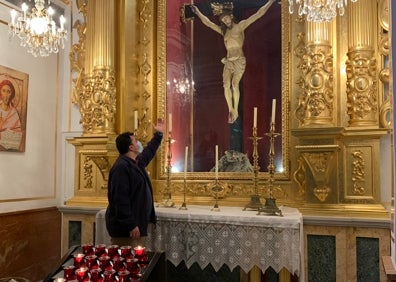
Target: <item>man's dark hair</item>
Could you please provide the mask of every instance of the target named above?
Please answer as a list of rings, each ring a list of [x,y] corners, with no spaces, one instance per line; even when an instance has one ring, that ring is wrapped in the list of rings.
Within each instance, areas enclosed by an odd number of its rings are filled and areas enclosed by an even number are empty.
[[[129,146],[132,144],[130,136],[132,136],[135,134],[132,132],[128,132],[130,131],[122,133],[116,138],[116,146],[120,154],[126,154],[129,150]]]

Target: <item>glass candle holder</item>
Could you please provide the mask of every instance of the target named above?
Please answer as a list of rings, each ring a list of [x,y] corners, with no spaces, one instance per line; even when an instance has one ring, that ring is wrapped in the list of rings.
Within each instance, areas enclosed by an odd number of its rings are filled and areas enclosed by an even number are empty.
[[[98,265],[98,263],[97,256],[95,255],[87,255],[89,256],[85,256],[85,262],[86,266],[90,269],[97,265]]]
[[[126,259],[132,256],[132,247],[130,246],[121,246],[119,250],[119,252],[121,256],[122,257]]]
[[[73,260],[74,262],[74,266],[76,267],[80,267],[84,265],[84,259],[85,255],[82,253],[76,253],[78,254],[74,254]]]
[[[80,267],[75,270],[76,276],[78,282],[83,282],[88,281],[89,277],[88,273],[88,268],[86,267]]]
[[[118,254],[118,250],[119,246],[117,245],[111,245],[106,248],[107,255],[110,256],[111,259],[113,259],[113,257],[120,255]]]
[[[116,271],[118,271],[125,270],[125,266],[124,263],[125,259],[122,257],[114,257],[112,260],[114,264],[113,267]]]
[[[98,244],[94,246],[94,254],[99,257],[106,253],[106,245],[104,244]]]
[[[91,255],[94,254],[94,248],[93,244],[87,243],[88,244],[84,244],[80,247],[82,247],[83,254],[87,256],[87,255]]]
[[[134,246],[134,251],[135,257],[141,257],[145,255],[145,247],[140,246],[136,246],[135,248]]]
[[[142,246],[138,246],[134,248],[134,254],[135,258],[137,258],[139,263],[143,263],[147,262],[148,259],[147,258],[145,250],[145,247]]]
[[[130,274],[131,273],[127,270],[121,270],[123,271],[118,271],[117,276],[119,277],[117,277],[119,282],[129,282],[131,277]]]
[[[140,272],[140,267],[138,263],[138,259],[136,258],[130,258],[126,260],[126,269],[130,272],[132,277],[138,277],[138,275]]]
[[[93,282],[98,282],[102,281],[102,272],[103,272],[101,268],[94,268],[89,271],[90,275],[90,281]]]
[[[101,256],[100,256],[98,260],[99,262],[99,267],[104,270],[105,270],[110,267],[111,269],[112,267],[112,266],[110,262],[111,262],[111,258],[109,256],[105,255]]]
[[[103,278],[104,280],[102,281],[107,282],[113,282],[117,280],[115,280],[116,278],[116,274],[117,272],[113,269],[108,269],[110,270],[105,270],[103,273]]]
[[[76,279],[75,272],[76,267],[73,265],[66,265],[68,266],[63,266],[63,275],[66,280],[71,280]]]

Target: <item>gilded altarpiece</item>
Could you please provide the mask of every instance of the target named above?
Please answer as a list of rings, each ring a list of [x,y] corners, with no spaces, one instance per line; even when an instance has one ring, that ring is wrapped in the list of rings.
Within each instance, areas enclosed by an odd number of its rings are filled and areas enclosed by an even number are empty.
[[[366,211],[375,212],[379,217],[388,215],[380,202],[380,183],[378,163],[381,137],[388,134],[390,104],[386,89],[389,82],[387,78],[388,31],[376,1],[365,0],[349,5],[345,15],[327,23],[312,23],[288,13],[288,1],[281,0],[282,77],[279,126],[284,171],[275,174],[275,182],[278,189],[278,203],[297,207],[307,213],[335,213],[347,210],[363,215]],[[85,22],[79,21],[74,24],[80,39],[74,46],[71,54],[75,103],[80,109],[84,131],[83,136],[69,141],[76,147],[76,184],[74,198],[68,201],[68,205],[92,205],[92,198],[98,205],[106,206],[106,182],[108,171],[117,154],[114,144],[115,133],[133,129],[143,142],[149,140],[152,133],[151,122],[159,117],[166,118],[168,114],[166,104],[166,15],[167,1],[116,1],[112,5],[106,1],[77,1],[79,10]],[[253,190],[252,173],[220,173],[220,179],[226,186],[221,195],[220,205],[246,205]],[[212,204],[215,196],[210,188],[213,174],[201,172],[188,172],[187,202],[198,204]],[[166,164],[167,149],[165,141],[155,161],[148,169],[153,181],[156,199],[160,200],[167,185]],[[173,173],[172,178],[172,196],[177,204],[183,200],[183,173]],[[265,194],[269,175],[264,166],[259,174],[260,196]],[[134,115],[138,111],[138,129],[133,125]],[[95,25],[96,20],[106,18],[105,24]]]

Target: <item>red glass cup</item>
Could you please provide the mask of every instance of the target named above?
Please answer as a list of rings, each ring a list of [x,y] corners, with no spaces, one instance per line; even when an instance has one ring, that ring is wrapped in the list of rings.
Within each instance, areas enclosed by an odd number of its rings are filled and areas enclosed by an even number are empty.
[[[101,256],[106,253],[106,245],[104,244],[98,244],[94,246],[94,254],[99,257],[100,256]]]
[[[77,281],[81,282],[88,281],[89,277],[88,272],[89,274],[88,268],[86,267],[80,267],[75,270]]]
[[[103,276],[104,282],[113,282],[117,280],[115,280],[116,278],[116,274],[117,272],[113,269],[109,270],[105,270],[103,273]]]
[[[89,271],[90,275],[90,281],[93,282],[98,282],[102,281],[103,275],[102,271],[103,272],[101,268],[94,268]]]
[[[135,248],[134,246],[134,251],[135,257],[141,257],[145,255],[145,247],[140,246],[136,246]]]
[[[138,246],[134,248],[134,257],[138,259],[139,263],[146,263],[148,260],[145,250],[145,247],[139,246]]]
[[[131,277],[130,274],[131,273],[127,270],[121,270],[123,271],[118,271],[117,276],[119,277],[117,277],[119,282],[129,282]]]
[[[132,256],[132,247],[130,246],[121,246],[119,250],[119,252],[121,256],[122,257],[126,259]]]
[[[114,264],[113,267],[116,271],[118,271],[125,270],[125,266],[124,261],[125,263],[125,258],[121,257],[114,257],[112,260]]]
[[[89,244],[83,244],[82,247],[83,254],[87,256],[87,255],[91,255],[94,254],[94,249],[93,245],[88,243]]]
[[[74,254],[74,266],[78,268],[79,267],[83,266],[84,264],[84,259],[85,255],[81,253],[76,253],[78,254]]]
[[[97,256],[95,255],[87,255],[89,256],[85,256],[85,262],[86,266],[90,269],[97,265],[98,265],[98,263]]]
[[[75,271],[76,267],[73,265],[69,265],[67,266],[63,266],[63,275],[65,279],[70,280],[76,279]]]
[[[109,256],[105,255],[101,256],[100,256],[98,260],[99,262],[99,267],[104,270],[108,268],[110,265],[111,267],[110,261],[111,263],[111,258]]]
[[[110,256],[111,259],[116,256],[118,256],[118,250],[119,246],[117,245],[111,245],[106,248],[107,255]]]
[[[136,258],[130,258],[126,260],[126,268],[130,273],[133,277],[137,277],[140,272],[140,268],[138,263],[138,259]]]

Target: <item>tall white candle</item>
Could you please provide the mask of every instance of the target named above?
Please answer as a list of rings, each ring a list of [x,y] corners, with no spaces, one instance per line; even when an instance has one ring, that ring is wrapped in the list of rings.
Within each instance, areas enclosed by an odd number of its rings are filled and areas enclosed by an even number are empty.
[[[169,118],[168,123],[168,131],[171,132],[172,132],[172,113],[169,113],[169,117],[168,120]]]
[[[271,123],[275,123],[275,119],[276,105],[276,99],[273,99],[272,102],[272,110]]]
[[[185,156],[184,171],[184,179],[186,179],[187,173],[188,156],[188,146],[186,146],[185,149]]]
[[[135,132],[138,128],[138,112],[136,109],[134,112],[134,126]]]
[[[216,145],[215,148],[215,176],[217,180],[218,178],[218,145]]]
[[[257,128],[257,107],[254,107],[254,111],[253,122],[253,127],[256,128]]]

